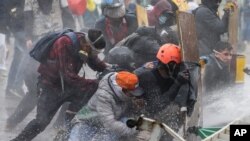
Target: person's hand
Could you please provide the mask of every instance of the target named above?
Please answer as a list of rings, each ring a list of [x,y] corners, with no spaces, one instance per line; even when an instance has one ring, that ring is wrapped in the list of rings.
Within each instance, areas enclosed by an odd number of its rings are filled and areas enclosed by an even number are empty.
[[[141,131],[138,133],[136,137],[136,141],[148,141],[151,137],[151,133],[148,131],[144,130],[142,131]]]
[[[178,83],[183,84],[187,83],[189,81],[190,75],[189,70],[183,70],[185,71],[180,71],[177,76],[176,81],[177,79]]]
[[[227,13],[233,12],[236,8],[237,10],[237,4],[234,2],[227,2],[224,7],[223,10]]]
[[[32,49],[32,45],[33,47],[32,43],[33,45],[32,40],[31,41],[30,39],[26,41],[26,46],[28,49]]]

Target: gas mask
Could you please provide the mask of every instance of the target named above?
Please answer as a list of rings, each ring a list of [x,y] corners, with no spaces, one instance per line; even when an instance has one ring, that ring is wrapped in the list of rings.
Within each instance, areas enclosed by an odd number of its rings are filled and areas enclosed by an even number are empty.
[[[174,80],[176,76],[176,75],[179,71],[180,69],[180,65],[175,63],[176,62],[171,61],[173,62],[169,62],[168,64],[164,64],[160,62],[158,64],[159,66],[158,67],[161,72],[162,72],[161,75],[163,78],[167,79],[169,78]]]

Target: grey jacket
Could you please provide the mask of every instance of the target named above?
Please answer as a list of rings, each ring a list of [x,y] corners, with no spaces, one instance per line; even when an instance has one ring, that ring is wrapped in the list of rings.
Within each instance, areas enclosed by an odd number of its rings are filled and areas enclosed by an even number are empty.
[[[218,15],[212,11],[207,7],[204,5],[200,5],[198,8],[193,11],[195,18],[197,34],[200,56],[204,55],[208,55],[212,53],[212,51],[215,47],[215,45],[219,40],[220,42],[220,35],[227,32],[228,30],[228,18],[229,16],[227,12],[224,14],[222,19],[220,19]]]
[[[130,103],[130,99],[129,99],[123,94],[121,94],[122,92],[120,87],[116,84],[114,80],[116,73],[109,73],[100,81],[98,89],[96,92],[89,101],[87,105],[87,108],[90,112],[91,116],[84,116],[86,117],[94,119],[98,121],[99,122],[96,122],[101,124],[101,126],[115,134],[121,136],[129,136],[134,135],[137,131],[134,129],[128,128],[125,123],[121,121],[121,118],[123,118],[126,110],[127,110],[128,106]],[[80,117],[78,114],[76,117]]]

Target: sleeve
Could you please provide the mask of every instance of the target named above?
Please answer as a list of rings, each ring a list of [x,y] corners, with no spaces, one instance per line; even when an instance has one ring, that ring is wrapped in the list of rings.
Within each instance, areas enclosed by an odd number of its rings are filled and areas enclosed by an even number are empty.
[[[228,16],[226,13],[223,17],[222,20],[211,11],[207,8],[200,8],[199,10],[201,11],[197,12],[196,13],[196,17],[201,20],[202,20],[203,23],[207,25],[207,27],[215,32],[222,34],[228,31]]]
[[[104,61],[101,61],[100,58],[99,59],[97,55],[93,56],[90,56],[87,61],[87,63],[91,69],[95,70],[93,71],[103,72],[106,68],[107,67]]]
[[[70,43],[65,41],[65,38],[67,39],[67,37],[61,37],[61,38],[56,41],[54,45],[56,50],[55,51],[57,55],[59,64],[59,72],[62,76],[65,82],[66,83],[72,86],[79,88],[83,91],[89,86],[91,85],[95,87],[99,86],[98,85],[98,81],[97,80],[85,79],[84,77],[80,77],[77,73],[76,74],[75,67],[72,67],[73,62],[68,61],[71,60],[70,57],[69,50],[68,52],[67,46],[71,46],[68,44]]]
[[[114,112],[112,107],[113,107],[112,103],[114,103],[114,101],[113,99],[109,97],[105,97],[101,95],[99,95],[98,100],[98,104],[97,111],[100,116],[102,122],[104,126],[104,127],[117,134],[117,135],[124,136],[134,135],[137,131],[133,128],[133,129],[130,128],[124,123],[115,119],[115,117]]]

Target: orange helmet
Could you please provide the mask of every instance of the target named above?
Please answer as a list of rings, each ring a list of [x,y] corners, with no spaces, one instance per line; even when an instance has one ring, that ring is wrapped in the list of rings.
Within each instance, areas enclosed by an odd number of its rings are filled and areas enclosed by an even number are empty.
[[[174,44],[170,44],[168,43],[163,45],[162,45],[159,50],[156,57],[158,57],[156,58],[160,60],[158,61],[160,61],[164,64],[168,64],[169,62],[173,61],[178,64],[181,62],[181,54],[180,47]]]

